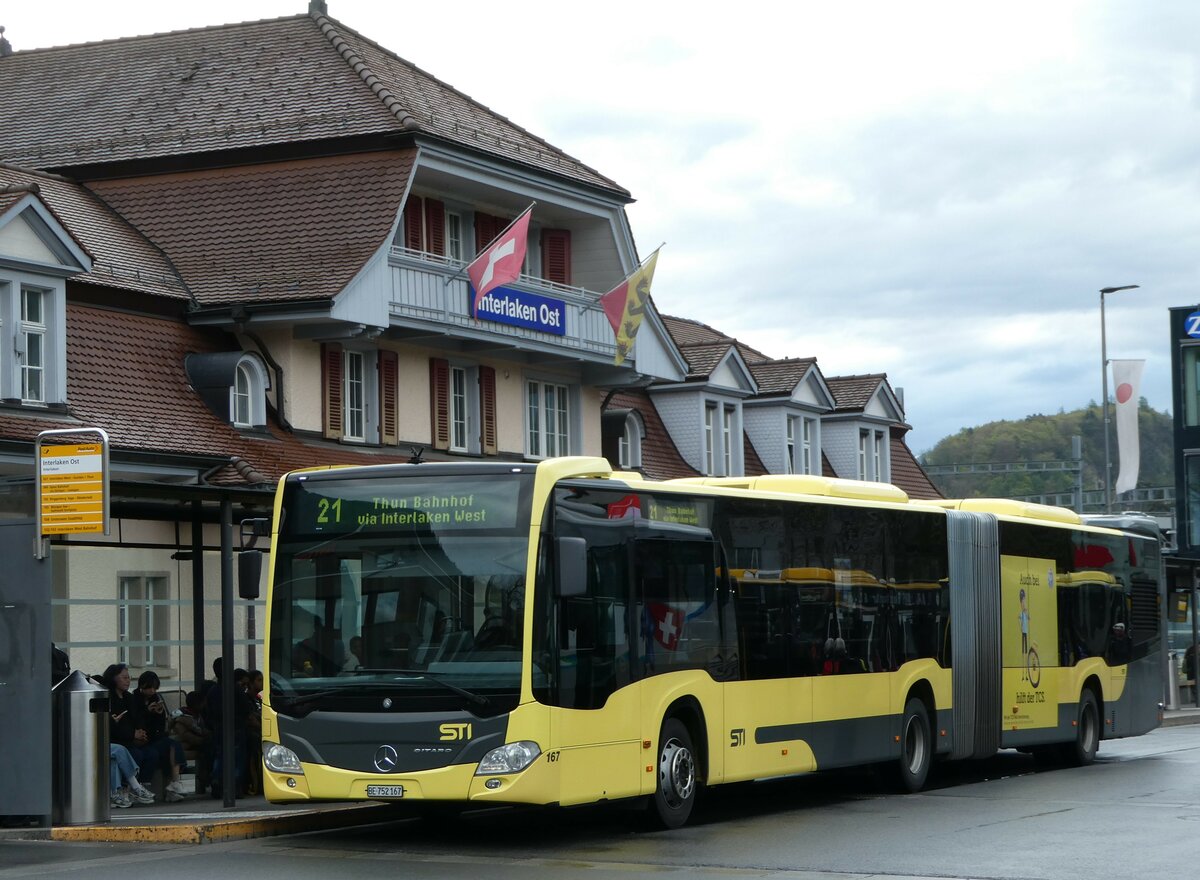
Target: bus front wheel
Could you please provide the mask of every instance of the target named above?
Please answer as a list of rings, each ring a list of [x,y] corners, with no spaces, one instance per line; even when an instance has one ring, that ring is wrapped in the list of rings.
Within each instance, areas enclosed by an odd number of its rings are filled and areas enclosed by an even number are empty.
[[[902,721],[900,739],[900,755],[897,770],[898,781],[902,790],[913,793],[921,791],[926,783],[933,755],[933,744],[929,718],[925,703],[915,696],[907,701]]]
[[[656,790],[649,804],[649,818],[655,826],[671,829],[680,827],[686,823],[694,807],[698,788],[698,774],[694,750],[690,734],[685,725],[678,718],[669,718],[663,724],[659,741]]]

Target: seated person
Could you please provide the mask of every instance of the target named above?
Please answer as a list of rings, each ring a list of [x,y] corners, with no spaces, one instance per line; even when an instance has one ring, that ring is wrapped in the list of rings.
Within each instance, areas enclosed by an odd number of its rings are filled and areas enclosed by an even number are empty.
[[[168,735],[168,714],[165,702],[158,692],[161,684],[158,674],[148,669],[139,676],[137,691],[134,696],[135,715],[146,734],[146,742],[140,747],[144,757],[153,758],[147,766],[144,761],[139,761],[145,771],[157,765],[162,767],[170,780],[165,787],[167,801],[181,800],[185,793],[180,777],[180,768],[186,761],[182,744]]]
[[[156,797],[137,780],[139,768],[128,749],[120,744],[110,744],[110,806],[123,809],[130,807],[134,802],[145,804],[153,803]]]
[[[212,732],[206,725],[201,717],[202,699],[196,691],[187,692],[184,707],[171,720],[171,736],[183,745],[185,751],[193,751],[196,755],[196,791],[201,792],[207,789],[210,783],[212,756]]]

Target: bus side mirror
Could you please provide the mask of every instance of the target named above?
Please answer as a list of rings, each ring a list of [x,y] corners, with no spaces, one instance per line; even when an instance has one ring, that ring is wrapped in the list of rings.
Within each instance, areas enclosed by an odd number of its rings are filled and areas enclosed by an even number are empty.
[[[558,537],[555,544],[556,572],[556,587],[559,597],[565,598],[583,596],[587,591],[587,541],[582,537]]]
[[[238,585],[239,595],[242,599],[255,600],[260,597],[260,585],[263,561],[263,552],[256,550],[244,550],[238,554]]]

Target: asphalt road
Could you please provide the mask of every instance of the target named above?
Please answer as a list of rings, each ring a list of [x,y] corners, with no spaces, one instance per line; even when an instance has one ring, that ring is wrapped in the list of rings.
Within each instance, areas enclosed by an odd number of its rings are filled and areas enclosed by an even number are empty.
[[[1104,743],[1097,764],[1089,768],[1041,770],[1025,757],[1008,752],[988,761],[939,768],[929,790],[918,795],[887,794],[870,772],[821,774],[799,779],[729,787],[711,791],[696,822],[679,831],[650,833],[633,830],[628,812],[612,806],[565,810],[505,810],[469,814],[450,824],[413,819],[358,828],[204,846],[106,845],[53,842],[0,842],[0,880],[23,877],[129,878],[155,875],[201,880],[235,877],[338,880],[360,878],[531,880],[569,878],[600,880],[638,876],[721,878],[925,877],[1069,880],[1135,877],[1188,880],[1200,875],[1200,724],[1163,729],[1138,739]]]

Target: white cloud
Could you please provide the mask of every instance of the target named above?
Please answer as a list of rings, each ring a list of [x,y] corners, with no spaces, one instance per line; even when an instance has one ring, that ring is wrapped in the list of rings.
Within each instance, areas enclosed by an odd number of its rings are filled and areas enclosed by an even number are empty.
[[[1200,236],[1198,5],[1180,0],[1149,5],[1128,0],[976,4],[945,0],[791,4],[785,21],[778,4],[750,0],[729,8],[681,2],[638,3],[612,0],[600,6],[528,0],[519,9],[471,0],[457,4],[453,22],[439,5],[330,0],[329,13],[629,188],[637,200],[628,211],[642,253],[666,241],[653,292],[661,310],[710,323],[776,356],[816,356],[827,374],[884,372],[905,391],[914,449],[922,450],[959,427],[1084,405],[1100,396],[1098,288],[1136,282],[1142,290],[1108,300],[1109,356],[1147,358],[1144,392],[1155,407],[1169,407],[1168,307],[1196,301]],[[8,37],[18,49],[304,12],[305,0],[210,2],[203,5],[154,3],[24,5],[4,11]]]

